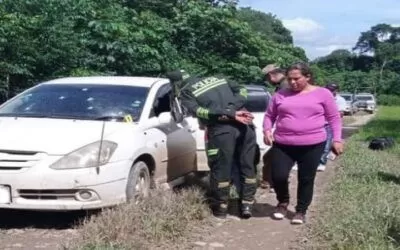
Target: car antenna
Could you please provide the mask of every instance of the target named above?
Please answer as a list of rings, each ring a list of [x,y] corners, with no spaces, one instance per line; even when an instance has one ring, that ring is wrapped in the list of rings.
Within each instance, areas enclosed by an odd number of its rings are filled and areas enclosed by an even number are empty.
[[[100,141],[99,150],[97,160],[96,173],[99,174],[100,170],[100,164],[101,152],[103,144],[104,134],[106,121],[103,121],[101,132],[101,136]]]

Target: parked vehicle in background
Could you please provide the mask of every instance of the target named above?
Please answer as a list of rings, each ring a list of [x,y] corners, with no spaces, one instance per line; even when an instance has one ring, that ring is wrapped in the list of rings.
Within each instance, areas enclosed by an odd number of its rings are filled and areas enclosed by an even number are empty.
[[[254,118],[253,122],[255,126],[256,132],[257,143],[259,147],[260,151],[260,157],[262,157],[266,151],[270,150],[270,146],[265,145],[264,141],[263,124],[264,116],[269,102],[272,96],[264,86],[256,85],[252,84],[246,86],[247,92],[248,92],[247,101],[245,108],[253,114]]]
[[[270,149],[270,146],[265,145],[263,141],[263,120],[266,109],[270,99],[271,95],[264,86],[252,84],[246,85],[247,93],[247,102],[245,108],[249,111],[255,116],[253,121],[255,126],[256,132],[257,143],[260,150],[260,161],[263,154]],[[205,132],[204,128],[200,128],[197,118],[191,118],[190,121],[192,127],[196,130],[194,133],[196,138],[197,144],[197,155],[198,169],[201,171],[209,171],[205,149]]]
[[[196,141],[186,116],[177,114],[179,103],[170,101],[171,86],[168,79],[144,77],[75,77],[57,79],[39,84],[23,92],[0,106],[0,208],[40,210],[71,210],[88,209],[105,207],[147,196],[150,187],[168,183],[173,185],[182,183],[188,173],[197,172],[196,151]]]
[[[355,95],[356,101],[356,103],[359,110],[363,110],[370,113],[374,113],[377,107],[376,99],[375,98],[373,94],[369,93],[359,93]]]
[[[339,93],[339,95],[343,97],[346,101],[346,107],[344,113],[346,115],[352,115],[358,112],[357,102],[355,98],[355,95],[350,93]]]

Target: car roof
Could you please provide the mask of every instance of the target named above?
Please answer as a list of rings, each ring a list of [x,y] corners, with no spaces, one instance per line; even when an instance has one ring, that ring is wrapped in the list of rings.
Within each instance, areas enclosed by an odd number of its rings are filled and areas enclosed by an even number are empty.
[[[266,87],[262,85],[254,84],[246,84],[245,87],[246,89],[250,89],[265,90],[266,88]]]
[[[124,85],[128,86],[147,87],[151,87],[155,83],[159,81],[168,82],[168,79],[164,78],[148,77],[124,76],[87,76],[83,77],[68,77],[56,79],[44,82],[41,84],[93,84],[116,85]]]
[[[270,93],[266,87],[267,86],[255,84],[247,84],[246,86],[245,84],[245,88],[249,91],[254,92],[262,92],[268,95],[270,95]]]
[[[364,95],[373,96],[373,94],[369,93],[358,93],[355,95]]]

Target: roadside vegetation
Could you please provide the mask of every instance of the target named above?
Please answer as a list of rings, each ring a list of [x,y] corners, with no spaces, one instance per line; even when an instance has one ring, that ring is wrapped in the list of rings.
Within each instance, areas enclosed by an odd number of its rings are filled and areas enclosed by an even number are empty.
[[[206,229],[211,225],[209,210],[205,202],[204,194],[199,189],[189,188],[175,192],[157,191],[152,192],[150,197],[137,204],[132,203],[119,206],[113,209],[108,209],[95,216],[93,216],[78,226],[79,234],[78,238],[72,239],[70,243],[65,246],[65,249],[84,250],[110,249],[114,250],[127,249],[187,249],[192,240],[200,238],[207,233]]]
[[[312,240],[310,244],[315,248],[322,249],[400,249],[400,243],[400,140],[400,107],[380,107],[379,112],[375,118],[360,130],[357,134],[350,138],[346,144],[346,152],[338,161],[339,166],[336,175],[331,184],[329,189],[321,203],[320,209],[321,213],[312,224],[311,232]],[[397,141],[396,147],[386,151],[373,151],[368,149],[368,143],[371,137],[388,136],[394,137]]]
[[[370,92],[376,94],[381,105],[400,105],[400,85],[398,80],[400,63],[400,28],[383,23],[377,24],[360,34],[353,50],[336,50],[325,56],[310,60],[303,49],[294,45],[292,34],[273,13],[265,13],[249,8],[240,7],[237,0],[143,0],[139,1],[129,0],[122,1],[118,0],[103,1],[87,0],[74,1],[44,0],[17,1],[13,0],[2,0],[0,6],[0,73],[0,103],[41,81],[66,76],[111,75],[146,76],[162,76],[170,69],[183,68],[192,74],[200,75],[223,74],[245,84],[262,82],[261,68],[270,63],[276,63],[283,67],[298,61],[311,62],[316,82],[321,85],[331,81],[337,82],[343,92]]]

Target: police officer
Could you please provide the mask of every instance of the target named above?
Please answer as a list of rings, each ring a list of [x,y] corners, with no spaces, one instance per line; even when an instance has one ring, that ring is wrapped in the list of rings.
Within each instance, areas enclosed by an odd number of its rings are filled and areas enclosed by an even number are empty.
[[[182,104],[188,111],[191,114],[199,119],[201,123],[207,126],[207,135],[208,139],[207,148],[207,154],[210,171],[210,185],[213,201],[211,206],[214,216],[221,218],[226,218],[227,212],[231,178],[231,172],[234,161],[239,165],[242,186],[240,195],[241,201],[241,217],[248,218],[252,216],[252,207],[256,190],[256,168],[254,164],[254,157],[256,154],[256,142],[255,131],[250,125],[253,119],[252,114],[244,109],[247,93],[245,88],[243,88],[235,82],[216,76],[201,78],[188,76],[181,71],[174,71],[167,74],[169,79],[175,84],[183,86],[180,96]]]

